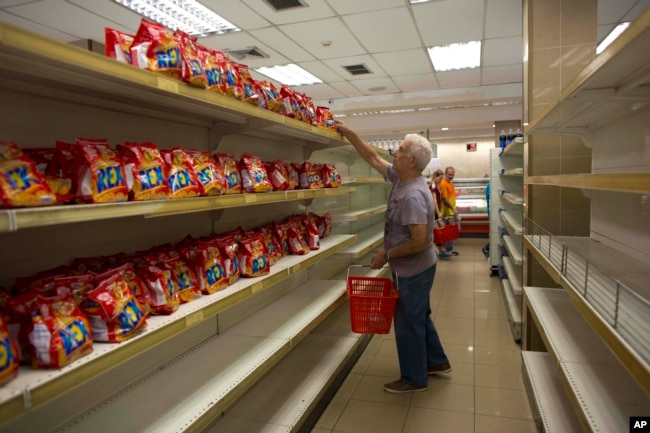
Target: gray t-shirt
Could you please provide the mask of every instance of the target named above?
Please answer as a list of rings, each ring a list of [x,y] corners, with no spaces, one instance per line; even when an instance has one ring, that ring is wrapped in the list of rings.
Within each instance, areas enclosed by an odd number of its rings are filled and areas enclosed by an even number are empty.
[[[384,248],[387,250],[410,240],[409,224],[427,224],[428,246],[424,251],[412,256],[391,259],[389,263],[398,276],[412,276],[424,271],[436,263],[437,258],[433,244],[434,206],[432,196],[424,178],[420,177],[404,185],[399,185],[399,177],[390,164],[387,171],[389,179],[393,184],[388,201],[384,234]]]

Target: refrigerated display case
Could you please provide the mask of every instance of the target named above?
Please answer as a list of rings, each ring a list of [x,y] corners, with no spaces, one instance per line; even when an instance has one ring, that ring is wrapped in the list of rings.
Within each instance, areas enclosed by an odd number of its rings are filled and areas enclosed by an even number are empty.
[[[456,191],[456,204],[459,214],[461,222],[460,229],[460,236],[466,235],[468,236],[479,235],[489,236],[488,204],[486,194],[486,189],[489,182],[489,177],[481,178],[464,178],[454,179],[454,184]]]

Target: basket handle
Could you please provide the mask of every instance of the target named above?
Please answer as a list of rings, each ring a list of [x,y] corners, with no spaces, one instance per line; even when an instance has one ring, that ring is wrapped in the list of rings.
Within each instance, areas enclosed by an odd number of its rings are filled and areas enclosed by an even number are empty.
[[[350,274],[350,268],[356,267],[359,268],[368,268],[372,267],[368,264],[363,264],[365,265],[350,265],[347,270],[347,278],[349,278]],[[390,269],[390,267],[386,265],[379,269]],[[394,274],[397,279],[397,273],[393,271]]]

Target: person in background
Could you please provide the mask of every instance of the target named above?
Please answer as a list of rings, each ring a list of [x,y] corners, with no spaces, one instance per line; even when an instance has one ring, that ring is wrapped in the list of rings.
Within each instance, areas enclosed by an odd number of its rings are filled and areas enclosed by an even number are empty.
[[[435,215],[436,222],[444,224],[444,220],[442,218],[442,213],[441,209],[442,205],[441,196],[441,192],[439,188],[439,182],[443,179],[444,175],[442,170],[438,169],[432,174],[430,186],[429,188],[432,194],[433,200],[434,201]],[[438,251],[438,258],[451,258],[452,255],[443,250],[443,244],[435,244]]]
[[[399,295],[394,315],[394,329],[400,369],[400,379],[384,384],[384,390],[391,393],[404,393],[426,391],[429,374],[447,373],[452,370],[431,318],[430,293],[435,275],[437,259],[433,242],[434,206],[432,196],[421,173],[429,162],[432,154],[429,140],[417,134],[407,134],[398,149],[394,150],[392,164],[382,158],[371,145],[359,137],[356,132],[339,120],[335,120],[338,132],[350,141],[360,156],[371,166],[392,183],[386,213],[383,249],[375,250],[370,264],[373,269],[378,269],[389,263]]]
[[[439,185],[441,193],[442,207],[442,214],[446,222],[450,219],[454,222],[458,223],[458,211],[456,205],[456,197],[455,188],[453,181],[455,175],[455,171],[454,167],[450,166],[445,169],[445,175]],[[451,255],[458,255],[458,252],[453,250],[453,240],[445,244],[444,248],[447,253]]]

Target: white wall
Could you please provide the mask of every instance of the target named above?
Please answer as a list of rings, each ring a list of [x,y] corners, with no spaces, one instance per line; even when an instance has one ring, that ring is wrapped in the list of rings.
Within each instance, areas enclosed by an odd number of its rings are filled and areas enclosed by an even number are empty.
[[[490,149],[495,147],[495,142],[490,138],[482,137],[480,138],[470,138],[462,141],[448,142],[440,142],[436,141],[437,149],[437,155],[441,162],[441,168],[443,169],[448,166],[453,166],[456,172],[455,178],[469,178],[482,177],[489,174],[490,164]],[[474,152],[467,151],[466,143],[472,143],[477,142],[477,150]]]

